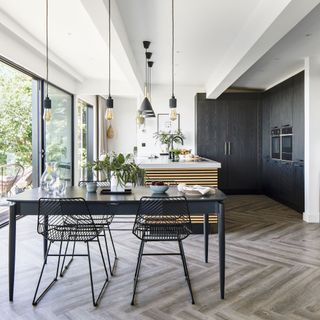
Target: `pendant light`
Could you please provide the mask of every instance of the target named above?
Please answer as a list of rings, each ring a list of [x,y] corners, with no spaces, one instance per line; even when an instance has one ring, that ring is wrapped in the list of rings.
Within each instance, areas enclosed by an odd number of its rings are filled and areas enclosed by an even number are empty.
[[[143,41],[143,46],[145,50],[145,96],[140,107],[140,109],[141,113],[145,116],[148,115],[150,115],[146,117],[155,117],[155,115],[152,106],[148,97],[148,64],[147,66],[148,59],[150,59],[152,55],[152,53],[147,51],[149,47],[151,42],[149,41]]]
[[[154,63],[154,62],[149,60],[148,62],[147,60],[148,70],[148,94],[150,103],[152,102],[151,87],[152,86],[151,81],[151,70]],[[153,112],[149,112],[145,114],[145,117],[148,118],[155,117],[155,114],[153,110],[151,111]],[[150,60],[151,56],[151,54],[149,58]],[[148,60],[148,57],[147,58]]]
[[[108,97],[106,102],[107,110],[106,108],[105,119],[108,120],[112,120],[113,118],[113,100],[111,96],[111,1],[109,0],[108,3],[108,14],[109,12],[108,21]]]
[[[170,120],[174,121],[175,120],[177,119],[177,113],[176,109],[177,105],[177,101],[174,95],[174,0],[172,0],[172,95],[169,101],[170,113]]]
[[[46,98],[45,98],[43,103],[44,107],[43,117],[44,121],[48,122],[52,119],[51,102],[50,97],[49,99],[48,88],[49,85],[48,81],[49,67],[48,48],[48,20],[49,16],[48,11],[49,11],[48,6],[48,0],[46,0]]]

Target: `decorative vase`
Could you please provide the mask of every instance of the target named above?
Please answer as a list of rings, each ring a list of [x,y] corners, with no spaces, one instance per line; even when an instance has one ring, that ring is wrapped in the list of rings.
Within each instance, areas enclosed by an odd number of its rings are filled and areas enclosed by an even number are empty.
[[[115,174],[113,173],[115,172],[111,172],[110,177],[110,186],[111,192],[124,192],[125,190],[125,186],[122,186],[122,185]]]
[[[56,185],[55,187],[55,185],[58,179],[57,170],[57,164],[54,162],[47,162],[46,165],[45,170],[41,177],[40,182],[41,189],[48,193],[50,195],[52,195],[54,193]]]

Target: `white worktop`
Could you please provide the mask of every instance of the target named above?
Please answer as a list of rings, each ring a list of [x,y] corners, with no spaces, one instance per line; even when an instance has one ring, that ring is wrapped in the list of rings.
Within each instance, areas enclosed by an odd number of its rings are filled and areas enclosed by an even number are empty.
[[[221,168],[221,163],[211,160],[203,158],[205,161],[199,161],[181,160],[177,162],[173,162],[167,158],[169,157],[167,156],[159,156],[159,158],[154,158],[150,159],[147,157],[140,157],[136,158],[136,162],[140,167],[144,169],[159,168],[166,168],[170,169],[179,168],[203,168],[212,169]]]

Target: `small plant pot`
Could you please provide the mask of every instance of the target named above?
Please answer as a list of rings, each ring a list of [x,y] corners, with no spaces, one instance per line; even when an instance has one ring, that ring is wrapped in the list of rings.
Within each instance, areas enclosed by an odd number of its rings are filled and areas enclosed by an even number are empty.
[[[95,193],[97,189],[97,183],[95,182],[88,182],[86,185],[86,189],[88,193]]]

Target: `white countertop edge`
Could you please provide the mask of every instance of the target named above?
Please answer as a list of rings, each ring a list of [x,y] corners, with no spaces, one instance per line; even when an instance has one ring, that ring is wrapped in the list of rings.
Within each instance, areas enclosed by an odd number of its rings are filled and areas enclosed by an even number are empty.
[[[170,169],[179,168],[199,168],[216,169],[221,168],[221,163],[214,161],[215,160],[205,159],[208,161],[200,162],[186,161],[182,160],[177,162],[173,162],[168,159],[160,157],[156,159],[150,159],[146,158],[138,158],[137,157],[136,162],[138,166],[144,169],[153,168],[166,168]]]

